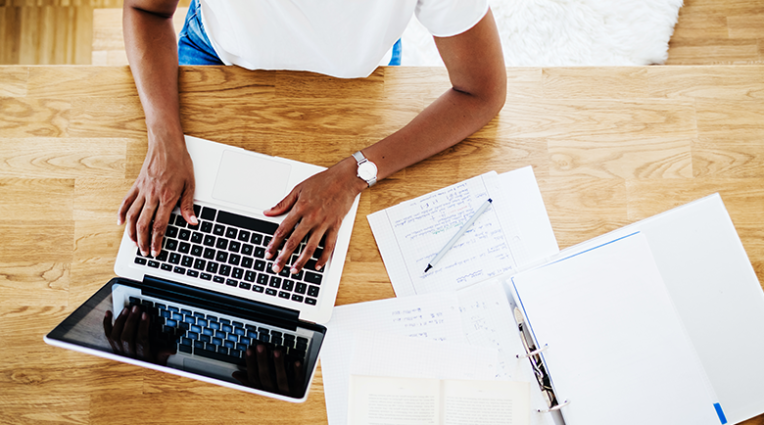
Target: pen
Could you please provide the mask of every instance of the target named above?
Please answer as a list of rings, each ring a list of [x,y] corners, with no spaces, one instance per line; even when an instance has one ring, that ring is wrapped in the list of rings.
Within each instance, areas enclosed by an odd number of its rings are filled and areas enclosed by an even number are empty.
[[[456,242],[489,207],[493,200],[489,198],[485,201],[473,215],[448,242],[438,253],[434,259],[429,262],[424,272],[426,273],[440,261]]]

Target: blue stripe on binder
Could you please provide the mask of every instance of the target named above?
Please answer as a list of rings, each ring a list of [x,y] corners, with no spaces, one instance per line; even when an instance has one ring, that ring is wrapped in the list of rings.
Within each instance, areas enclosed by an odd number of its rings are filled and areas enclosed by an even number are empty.
[[[719,418],[721,423],[723,424],[727,424],[727,420],[725,415],[720,404],[718,403],[714,403],[714,407]]]

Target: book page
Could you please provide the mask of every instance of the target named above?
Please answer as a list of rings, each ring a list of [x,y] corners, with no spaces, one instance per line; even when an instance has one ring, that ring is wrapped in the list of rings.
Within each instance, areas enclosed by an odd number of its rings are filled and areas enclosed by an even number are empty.
[[[349,423],[356,425],[437,425],[441,424],[440,413],[440,389],[441,381],[436,379],[406,378],[379,377],[375,376],[352,375],[350,381],[350,396],[348,406],[348,413]]]
[[[444,380],[442,385],[443,397],[443,425],[528,425],[530,421],[530,384],[525,382],[501,381],[474,381]]]
[[[561,410],[567,425],[601,423],[636,424],[720,424],[715,409],[715,397],[698,357],[677,315],[643,233],[634,233],[538,268],[514,275],[511,279],[517,303],[523,312],[538,347],[545,347],[542,356],[558,400],[571,402]]]

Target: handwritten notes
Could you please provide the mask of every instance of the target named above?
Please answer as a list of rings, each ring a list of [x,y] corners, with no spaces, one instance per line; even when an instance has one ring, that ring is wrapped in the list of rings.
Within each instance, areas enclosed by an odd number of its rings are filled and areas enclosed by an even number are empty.
[[[452,290],[462,288],[512,269],[515,262],[496,208],[492,205],[466,232],[435,267],[426,273],[424,271],[428,263],[460,228],[464,225],[486,199],[496,194],[496,173],[491,172],[459,183],[368,216],[369,221],[398,296]]]

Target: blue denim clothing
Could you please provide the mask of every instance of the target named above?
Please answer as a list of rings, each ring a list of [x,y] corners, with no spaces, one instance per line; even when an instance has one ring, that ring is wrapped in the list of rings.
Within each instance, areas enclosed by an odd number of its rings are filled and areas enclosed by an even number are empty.
[[[199,0],[192,0],[188,10],[184,25],[179,35],[178,47],[179,65],[224,65],[215,51],[207,35],[203,26],[199,9]],[[402,45],[402,40],[398,39],[393,47],[391,60],[389,66],[397,66],[401,65]]]
[[[204,30],[199,9],[198,0],[192,0],[188,10],[184,25],[179,35],[178,47],[179,65],[224,65],[224,63],[220,60]]]

